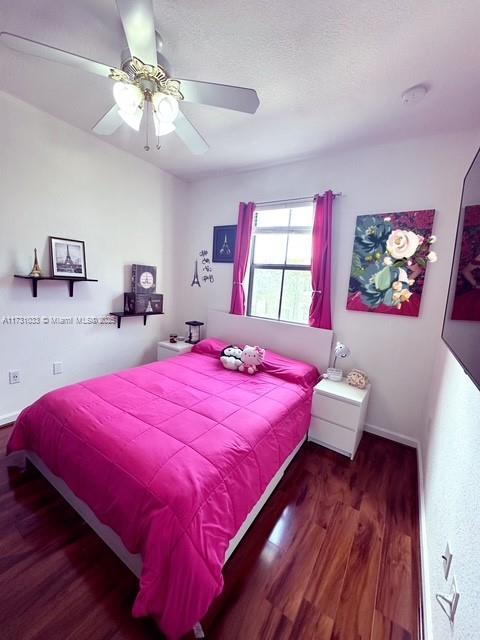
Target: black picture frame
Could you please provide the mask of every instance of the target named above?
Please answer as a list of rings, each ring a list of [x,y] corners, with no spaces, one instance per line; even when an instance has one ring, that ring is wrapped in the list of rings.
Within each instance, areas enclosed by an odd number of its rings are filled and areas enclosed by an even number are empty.
[[[236,239],[237,229],[237,225],[222,225],[213,227],[213,239],[212,262],[217,263],[233,263],[234,261]]]
[[[87,274],[85,248],[84,241],[52,236],[49,236],[50,261],[51,273],[51,277],[62,279],[66,278],[71,279],[75,278],[82,279],[87,279]],[[63,252],[60,251],[61,247],[66,247],[65,263],[62,266],[59,261],[60,257],[63,257]],[[74,253],[73,259],[70,252]]]

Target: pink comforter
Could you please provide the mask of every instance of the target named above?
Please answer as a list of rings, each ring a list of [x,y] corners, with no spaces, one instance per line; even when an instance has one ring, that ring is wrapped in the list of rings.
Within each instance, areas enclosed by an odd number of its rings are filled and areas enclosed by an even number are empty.
[[[223,587],[222,568],[228,545],[278,469],[308,430],[312,387],[294,367],[273,361],[273,374],[263,371],[252,377],[223,369],[215,353],[209,353],[212,341],[205,341],[206,348],[163,362],[157,362],[63,388],[49,393],[23,411],[17,422],[8,446],[8,451],[31,450],[38,454],[52,472],[63,479],[75,494],[89,505],[99,519],[117,532],[128,550],[142,555],[143,565],[139,591],[133,610],[135,616],[153,616],[169,638],[178,638],[200,620]]]

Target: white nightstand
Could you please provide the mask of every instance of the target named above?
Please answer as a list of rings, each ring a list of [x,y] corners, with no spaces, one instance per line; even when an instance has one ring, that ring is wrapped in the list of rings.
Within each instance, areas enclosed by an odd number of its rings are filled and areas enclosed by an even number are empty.
[[[325,446],[343,454],[353,459],[362,435],[364,423],[370,392],[370,383],[364,391],[347,384],[345,380],[338,382],[324,379],[315,386],[312,401],[312,416],[309,431],[309,440]]]
[[[182,354],[191,351],[193,344],[181,341],[174,343],[170,343],[168,339],[164,341],[159,341],[157,344],[157,360],[160,361],[168,359]]]

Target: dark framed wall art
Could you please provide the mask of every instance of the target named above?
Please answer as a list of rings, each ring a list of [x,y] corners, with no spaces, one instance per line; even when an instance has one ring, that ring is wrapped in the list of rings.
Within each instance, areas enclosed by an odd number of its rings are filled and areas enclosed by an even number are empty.
[[[85,251],[85,246],[83,241],[55,237],[49,236],[51,267],[51,273],[53,277],[83,278],[87,278]]]
[[[234,261],[237,226],[235,225],[225,225],[221,226],[214,226],[213,231],[213,239],[212,262],[221,263],[233,263]]]

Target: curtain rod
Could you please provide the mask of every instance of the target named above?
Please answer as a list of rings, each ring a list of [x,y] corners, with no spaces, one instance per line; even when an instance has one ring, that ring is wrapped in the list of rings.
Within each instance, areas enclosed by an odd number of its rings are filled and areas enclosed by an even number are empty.
[[[302,202],[313,201],[316,195],[308,196],[288,199],[280,199],[275,201],[255,202],[256,205],[261,206],[266,206],[278,204],[298,202]],[[339,197],[343,195],[341,191],[333,194],[333,197]]]

